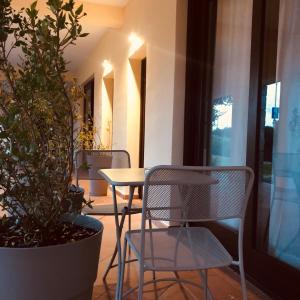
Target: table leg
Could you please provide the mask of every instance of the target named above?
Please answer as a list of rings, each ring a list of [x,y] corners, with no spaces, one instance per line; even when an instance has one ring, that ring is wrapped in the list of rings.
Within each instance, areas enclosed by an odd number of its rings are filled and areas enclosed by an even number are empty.
[[[119,279],[121,270],[120,266],[121,260],[121,247],[120,234],[120,230],[118,214],[118,210],[116,192],[116,188],[113,184],[112,186],[112,192],[114,209],[115,217],[116,236],[117,249],[118,265],[118,271],[117,282],[115,299],[118,300],[119,298],[118,291],[119,293]]]
[[[121,236],[124,223],[127,211],[126,213],[125,211],[124,217],[123,215],[120,224],[119,221],[118,210],[116,192],[116,187],[112,186],[113,201],[115,217],[116,235],[116,241],[117,239],[116,245],[117,249],[118,269],[117,282],[115,299],[121,299],[121,295],[119,295],[120,289],[120,280],[122,280],[121,275],[121,266],[122,260],[121,255],[122,251],[121,244]],[[128,202],[128,208],[129,214],[132,204],[133,197],[134,195],[134,191],[135,187],[131,186],[130,185],[130,190]]]
[[[133,186],[129,186],[129,192],[128,207],[123,219],[121,221],[120,228],[119,233],[120,231],[120,239],[121,241],[121,236],[126,214],[129,213],[130,215],[130,210],[131,210],[135,187]],[[120,299],[122,298],[121,291],[121,279],[123,282],[123,278],[121,270],[120,272],[121,264],[124,263],[125,265],[126,261],[126,256],[124,262],[122,262],[120,258],[120,260],[118,260],[118,278],[117,291],[118,299]],[[117,250],[119,250],[118,255],[120,255],[121,258],[121,247]]]
[[[122,232],[126,216],[131,209],[133,197],[134,195],[134,187],[130,187],[130,192],[129,197],[128,206],[123,209],[122,213],[121,220],[119,223],[119,231],[121,235],[122,233]],[[103,281],[106,281],[106,278],[111,268],[112,268],[118,265],[115,265],[114,262],[118,252],[118,247],[117,243],[116,243],[114,251],[109,263],[107,266],[103,276]],[[131,224],[129,224],[129,229],[131,226]],[[130,218],[130,212],[129,214],[129,220]]]
[[[106,278],[108,274],[111,269],[111,268],[115,267],[114,262],[118,252],[118,248],[117,243],[116,243],[114,251],[109,263],[107,266],[103,276],[103,281],[106,281]],[[124,208],[122,214],[121,221],[119,227],[120,228],[119,231],[122,232],[122,230],[125,218],[127,211],[128,210]]]

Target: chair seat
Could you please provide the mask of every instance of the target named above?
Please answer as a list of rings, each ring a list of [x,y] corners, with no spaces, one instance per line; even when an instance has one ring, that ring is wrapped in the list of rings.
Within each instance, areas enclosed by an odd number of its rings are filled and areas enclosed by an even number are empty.
[[[169,227],[171,228],[145,230],[145,250],[144,261],[145,269],[159,271],[186,271],[200,269],[206,269],[227,266],[232,263],[232,258],[230,255],[217,239],[207,228],[201,227]],[[137,258],[141,260],[141,253],[140,249],[141,241],[141,230],[134,230],[126,233],[126,238],[131,246]]]
[[[86,207],[82,210],[83,214],[88,215],[108,215],[106,216],[114,215],[114,208],[113,204],[97,204],[92,206],[94,207],[92,208]],[[140,206],[136,204],[132,204],[130,214],[137,214],[142,212],[142,210]],[[121,216],[125,207],[128,207],[128,202],[121,202],[123,203],[118,203],[118,214]]]

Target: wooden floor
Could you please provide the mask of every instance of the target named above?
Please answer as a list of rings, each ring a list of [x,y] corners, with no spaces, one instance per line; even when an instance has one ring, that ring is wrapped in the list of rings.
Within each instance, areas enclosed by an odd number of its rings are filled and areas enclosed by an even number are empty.
[[[99,265],[98,277],[94,287],[93,300],[100,300],[114,299],[117,276],[116,269],[111,270],[107,278],[106,284],[103,282],[102,277],[106,266],[113,251],[115,243],[115,231],[114,218],[106,216],[97,218],[104,223],[104,233],[102,242],[100,262]],[[242,299],[241,294],[239,279],[238,275],[228,268],[220,270],[211,270],[208,274],[208,284],[216,300],[229,300]],[[187,284],[181,287],[177,284],[169,282],[157,284],[155,289],[154,285],[148,285],[144,290],[144,299],[170,299],[175,300],[202,299],[202,290]],[[138,269],[134,262],[127,266],[125,277],[125,289],[136,286],[138,281]],[[271,299],[248,283],[248,300],[265,299]],[[201,283],[197,272],[183,272],[179,275],[185,279],[189,279],[197,283]],[[133,216],[132,228],[140,228],[140,214]],[[173,274],[160,273],[156,276],[160,278],[167,277],[174,277]],[[97,198],[96,203],[111,201],[110,198]],[[137,299],[137,294],[133,293],[125,299]],[[152,273],[146,274],[145,279],[152,279]]]

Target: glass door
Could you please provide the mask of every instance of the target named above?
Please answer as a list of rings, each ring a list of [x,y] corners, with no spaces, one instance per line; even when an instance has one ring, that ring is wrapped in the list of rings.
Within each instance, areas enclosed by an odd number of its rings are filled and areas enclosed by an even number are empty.
[[[261,95],[261,103],[258,116],[260,117],[258,146],[259,150],[257,159],[259,163],[257,172],[258,184],[256,233],[255,248],[263,255],[268,256],[269,262],[273,261],[274,270],[282,271],[282,276],[294,283],[294,290],[300,290],[296,285],[296,280],[300,273],[300,17],[300,0],[280,0],[275,8],[278,12],[277,17],[273,23],[273,32],[268,31],[264,41],[268,40],[269,35],[276,33],[275,43],[265,43],[264,48],[274,53],[273,59],[264,60],[262,72]]]
[[[241,1],[231,0],[217,0],[217,7],[216,33],[215,42],[211,104],[211,123],[210,144],[209,163],[212,165],[246,165],[247,132],[247,126],[249,95],[250,63],[252,22],[252,14],[253,0],[245,0]]]
[[[237,0],[217,0],[216,29],[213,70],[212,89],[210,108],[210,142],[208,162],[210,165],[221,166],[246,165],[247,134],[249,95],[250,64],[252,21],[252,14],[253,0],[235,1]],[[238,226],[237,220],[230,220],[221,223],[233,230]]]
[[[262,284],[263,289],[271,291],[275,298],[291,299],[300,293],[297,281],[300,276],[300,17],[300,0],[266,0],[257,5],[258,1],[248,0],[241,1],[229,0],[217,0],[217,7],[215,45],[213,66],[212,89],[210,107],[210,117],[208,157],[208,163],[212,165],[246,165],[254,157],[251,166],[255,171],[257,182],[254,188],[254,197],[248,211],[246,242],[246,271]],[[237,225],[235,219],[217,224],[224,230],[217,232],[220,238],[224,236],[231,241],[235,240],[234,232]],[[255,13],[262,16],[261,41],[255,42]],[[258,86],[258,97],[254,100],[257,106],[252,106],[251,92],[254,86]],[[257,66],[259,70],[257,74],[252,73],[256,55],[253,49],[259,49]]]
[[[184,163],[188,165],[249,165],[255,172],[256,178],[252,198],[248,207],[245,228],[245,265],[246,273],[253,282],[276,299],[300,299],[300,110],[300,0],[189,0],[186,94],[186,109]],[[209,226],[234,257],[237,244],[236,221],[230,220]]]

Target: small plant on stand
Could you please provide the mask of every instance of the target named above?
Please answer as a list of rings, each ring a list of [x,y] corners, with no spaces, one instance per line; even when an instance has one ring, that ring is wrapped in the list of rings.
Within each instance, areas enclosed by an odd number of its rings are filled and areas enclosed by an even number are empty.
[[[112,161],[112,157],[109,152],[105,153],[97,150],[109,150],[109,147],[103,144],[97,129],[94,125],[93,120],[90,120],[88,124],[83,124],[78,135],[78,148],[82,150],[77,154],[80,155],[78,168],[86,171],[89,175],[89,196],[103,196],[107,194],[107,189],[108,185],[104,179],[98,175],[98,170],[104,168],[110,168]]]
[[[89,120],[88,124],[82,124],[78,135],[78,139],[77,143],[79,149],[88,150],[108,150],[108,146],[107,146],[103,144],[99,133],[92,120]]]

